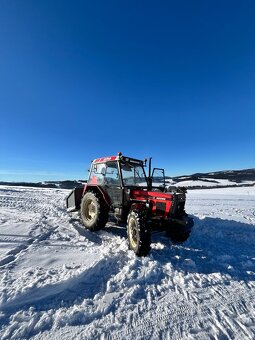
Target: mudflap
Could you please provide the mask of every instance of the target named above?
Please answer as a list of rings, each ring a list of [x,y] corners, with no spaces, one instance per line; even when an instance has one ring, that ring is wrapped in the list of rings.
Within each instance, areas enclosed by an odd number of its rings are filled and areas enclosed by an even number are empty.
[[[75,211],[80,209],[80,207],[83,191],[85,189],[81,188],[74,188],[71,192],[66,198],[66,206],[69,212],[70,211]]]

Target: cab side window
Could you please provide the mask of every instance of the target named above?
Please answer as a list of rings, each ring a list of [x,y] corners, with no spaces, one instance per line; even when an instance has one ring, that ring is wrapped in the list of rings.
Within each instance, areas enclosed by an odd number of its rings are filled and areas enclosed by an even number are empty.
[[[104,163],[99,163],[97,164],[93,164],[89,179],[88,180],[88,184],[102,185],[104,181],[104,174],[106,166]]]
[[[108,162],[106,165],[105,182],[105,184],[112,185],[120,186],[120,178],[118,169],[117,162]]]

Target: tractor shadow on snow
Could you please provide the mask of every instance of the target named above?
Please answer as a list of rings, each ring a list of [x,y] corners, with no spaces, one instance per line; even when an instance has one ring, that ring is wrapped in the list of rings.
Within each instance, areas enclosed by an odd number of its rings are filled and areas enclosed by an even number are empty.
[[[234,280],[241,281],[255,281],[255,225],[243,223],[231,220],[225,220],[218,218],[211,218],[209,217],[202,219],[193,216],[194,220],[194,226],[189,239],[185,242],[180,244],[173,243],[166,237],[165,233],[161,233],[152,237],[152,242],[158,242],[164,245],[164,249],[151,249],[151,258],[158,261],[162,265],[170,262],[173,266],[175,270],[181,270],[188,273],[208,274],[217,273],[226,274],[226,281],[229,281],[229,277]]]

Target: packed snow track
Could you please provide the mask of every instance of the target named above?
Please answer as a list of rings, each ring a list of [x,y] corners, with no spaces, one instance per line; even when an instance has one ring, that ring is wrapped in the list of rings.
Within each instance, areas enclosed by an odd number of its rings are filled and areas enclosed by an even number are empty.
[[[187,212],[194,216],[195,223],[190,239],[182,244],[172,244],[162,231],[152,235],[152,249],[149,257],[137,258],[127,247],[126,230],[108,223],[105,230],[93,233],[84,229],[77,213],[66,213],[64,197],[70,192],[66,190],[0,186],[0,339],[20,339],[24,338],[43,339],[92,339],[96,338],[113,339],[255,339],[255,187],[198,190],[190,191],[187,196]]]

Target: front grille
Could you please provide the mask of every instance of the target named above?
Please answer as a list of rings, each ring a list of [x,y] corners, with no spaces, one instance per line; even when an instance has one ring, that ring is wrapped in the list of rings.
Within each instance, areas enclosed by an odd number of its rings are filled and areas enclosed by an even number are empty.
[[[162,202],[156,202],[156,211],[159,213],[164,213],[166,210],[166,203]]]
[[[174,217],[178,217],[183,215],[185,211],[184,212],[185,206],[185,194],[180,195],[178,194],[176,195],[174,195],[174,197],[172,205],[170,212],[170,215]]]

